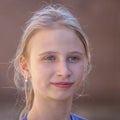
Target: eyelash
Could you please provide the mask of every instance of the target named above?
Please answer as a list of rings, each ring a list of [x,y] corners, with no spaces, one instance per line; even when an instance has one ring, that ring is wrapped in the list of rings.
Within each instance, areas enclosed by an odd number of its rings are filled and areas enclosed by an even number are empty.
[[[78,56],[71,56],[67,58],[69,62],[74,63],[78,62],[80,59]]]
[[[55,59],[56,59],[54,55],[50,55],[43,58],[45,61],[55,61]]]
[[[68,58],[67,56],[67,61],[71,63],[75,63],[79,61],[80,59],[80,57],[78,56],[69,56]],[[43,60],[51,62],[55,62],[57,58],[55,57],[57,56],[51,55],[44,57]]]

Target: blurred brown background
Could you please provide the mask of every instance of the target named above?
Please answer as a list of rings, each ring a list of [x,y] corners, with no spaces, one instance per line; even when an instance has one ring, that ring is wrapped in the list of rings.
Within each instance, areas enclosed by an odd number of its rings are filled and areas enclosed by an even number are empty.
[[[40,8],[45,5],[51,3],[59,3],[64,5],[69,8],[76,17],[79,18],[81,24],[89,39],[91,45],[92,57],[92,62],[93,66],[92,71],[88,78],[88,83],[86,91],[88,95],[79,98],[78,100],[74,101],[75,106],[73,107],[73,111],[78,114],[87,118],[90,120],[120,120],[120,61],[120,30],[120,0],[0,0],[0,120],[17,120],[20,111],[22,107],[20,100],[20,96],[14,85],[13,80],[13,70],[11,67],[9,70],[9,63],[15,53],[16,49],[24,28],[25,22],[31,17],[32,13]]]

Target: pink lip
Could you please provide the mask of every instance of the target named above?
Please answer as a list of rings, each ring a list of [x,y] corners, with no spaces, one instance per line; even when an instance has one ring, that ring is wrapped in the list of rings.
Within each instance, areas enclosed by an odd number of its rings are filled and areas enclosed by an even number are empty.
[[[74,83],[64,82],[59,82],[55,83],[51,83],[55,86],[61,88],[70,88],[73,84]]]

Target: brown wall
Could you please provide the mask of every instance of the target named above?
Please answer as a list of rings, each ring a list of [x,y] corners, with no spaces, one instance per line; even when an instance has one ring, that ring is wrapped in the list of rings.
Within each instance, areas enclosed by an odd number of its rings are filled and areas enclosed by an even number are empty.
[[[120,48],[120,1],[118,0],[45,0],[45,2],[40,2],[44,0],[0,0],[0,37],[1,35],[0,44],[0,104],[6,103],[4,104],[10,103],[10,101],[15,101],[16,95],[16,90],[13,84],[13,70],[8,68],[9,62],[14,55],[20,38],[22,34],[25,23],[32,14],[32,12],[37,10],[42,6],[48,3],[62,3],[72,11],[79,19],[81,24],[89,39],[91,46],[92,58],[92,62],[93,66],[92,71],[88,78],[88,86],[86,92],[90,95],[77,102],[84,105],[85,103],[93,105],[94,100],[94,105],[99,106],[99,104],[105,105],[109,102],[111,104],[118,104],[119,106],[120,94],[120,56],[119,54]],[[89,109],[87,109],[87,112],[90,113]]]

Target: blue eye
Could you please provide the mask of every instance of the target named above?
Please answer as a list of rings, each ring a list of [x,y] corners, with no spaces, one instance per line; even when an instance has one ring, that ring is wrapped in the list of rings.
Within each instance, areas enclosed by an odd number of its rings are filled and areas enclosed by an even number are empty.
[[[50,61],[55,61],[55,56],[54,56],[50,55],[52,56],[48,56],[44,59]]]
[[[68,61],[74,63],[79,61],[79,57],[75,56],[72,56],[68,58]]]

